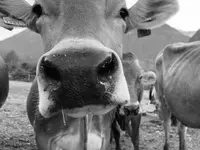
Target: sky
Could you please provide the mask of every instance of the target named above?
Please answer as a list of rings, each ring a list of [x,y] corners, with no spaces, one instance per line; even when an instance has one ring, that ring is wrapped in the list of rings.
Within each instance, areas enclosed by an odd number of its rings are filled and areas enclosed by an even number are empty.
[[[195,31],[199,29],[200,27],[200,0],[179,0],[180,6],[180,11],[167,22],[170,26],[186,31]],[[12,31],[8,31],[0,27],[0,40],[2,40],[11,36],[24,30],[25,29],[15,29]],[[132,6],[137,0],[126,0],[127,4],[128,7]],[[28,2],[33,3],[33,0],[27,0]]]

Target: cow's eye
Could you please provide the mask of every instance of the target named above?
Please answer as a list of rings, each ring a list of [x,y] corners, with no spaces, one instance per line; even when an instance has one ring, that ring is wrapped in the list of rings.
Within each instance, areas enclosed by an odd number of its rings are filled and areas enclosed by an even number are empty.
[[[129,14],[129,13],[127,9],[125,8],[121,8],[120,13],[121,18],[125,20],[127,16],[128,18]]]
[[[36,4],[35,4],[32,9],[32,12],[37,15],[38,18],[43,14],[43,10],[41,6],[42,5]]]
[[[144,75],[140,75],[138,78],[139,83],[142,79],[144,77],[142,76]]]

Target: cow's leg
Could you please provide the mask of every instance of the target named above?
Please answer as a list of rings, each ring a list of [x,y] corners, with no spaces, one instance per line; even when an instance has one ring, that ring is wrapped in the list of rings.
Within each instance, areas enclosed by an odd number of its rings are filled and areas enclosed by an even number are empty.
[[[112,130],[113,136],[115,140],[116,146],[116,150],[121,150],[120,143],[120,130],[118,128],[116,120],[114,120],[112,124]]]
[[[41,137],[36,135],[35,140],[36,140],[36,146],[37,146],[37,150],[47,150],[47,145],[48,145],[43,137],[42,138],[40,138]],[[43,138],[43,139],[42,139]]]
[[[169,136],[171,124],[171,114],[169,110],[168,109],[165,104],[162,103],[161,106],[161,112],[163,119],[163,123],[165,135],[165,141],[164,150],[169,150]]]
[[[131,119],[131,123],[132,131],[130,135],[131,137],[132,142],[134,146],[134,150],[139,150],[139,130],[141,119],[141,114],[140,114],[136,116],[135,116]]]
[[[186,138],[187,128],[187,127],[183,125],[183,124],[179,122],[178,127],[179,141],[179,150],[187,150]]]
[[[113,131],[111,129],[110,141],[111,144],[113,140]]]

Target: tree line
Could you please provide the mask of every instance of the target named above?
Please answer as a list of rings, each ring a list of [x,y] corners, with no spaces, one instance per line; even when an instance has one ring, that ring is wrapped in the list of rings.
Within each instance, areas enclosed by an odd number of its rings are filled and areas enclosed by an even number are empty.
[[[29,62],[24,61],[26,60],[21,60],[17,54],[13,49],[2,56],[8,67],[9,75],[10,80],[27,81],[28,82],[33,81],[34,78],[36,74],[36,64],[32,64]]]

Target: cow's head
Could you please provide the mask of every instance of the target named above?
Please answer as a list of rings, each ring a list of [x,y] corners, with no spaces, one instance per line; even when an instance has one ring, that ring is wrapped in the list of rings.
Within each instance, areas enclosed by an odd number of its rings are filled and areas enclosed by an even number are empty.
[[[148,85],[151,85],[155,83],[156,79],[156,78],[155,74],[151,71],[145,72],[141,67],[139,64],[139,60],[138,59],[133,53],[129,52],[128,53],[124,53],[123,56],[122,63],[123,61],[123,67],[125,78],[126,78],[130,96],[130,103],[125,105],[121,107],[119,107],[120,109],[119,111],[120,115],[137,115],[139,112],[139,108],[140,104],[139,104],[142,99],[143,93],[143,89],[144,83]]]
[[[154,86],[154,85],[156,81],[156,74],[152,71],[146,71],[148,72],[143,72],[143,78],[142,82],[144,86],[152,86],[150,87]]]
[[[154,105],[156,110],[154,111],[159,111],[160,107],[160,105],[159,96],[157,95],[156,88],[156,81],[153,85],[152,83],[149,90],[149,96],[150,104]],[[155,73],[151,72],[152,73],[148,75],[151,76],[146,78],[156,78],[156,77]]]
[[[155,104],[156,100],[155,102],[156,98],[155,100],[155,88],[156,78],[156,74],[152,71],[147,71],[149,72],[144,72],[143,75],[143,79],[142,81],[144,86],[148,87],[149,93],[149,99],[151,104]]]
[[[67,114],[74,117],[80,117],[84,116],[89,112],[96,114],[103,114],[113,109],[116,105],[128,103],[130,99],[127,83],[125,79],[121,61],[123,48],[122,43],[123,34],[135,29],[151,29],[161,25],[178,10],[178,5],[176,0],[140,0],[128,10],[124,0],[36,0],[35,4],[32,6],[22,0],[0,0],[0,12],[4,14],[12,17],[25,23],[28,28],[40,34],[43,40],[45,48],[45,52],[38,61],[37,68],[37,80],[39,92],[39,112],[46,118],[50,117],[62,109],[66,110]]]
[[[124,73],[127,83],[129,91],[130,99],[130,103],[123,106],[119,106],[120,109],[119,110],[120,115],[127,115],[125,116],[133,115],[137,115],[139,110],[139,103],[142,97],[141,97],[143,93],[143,86],[141,81],[142,77],[142,73],[141,68],[139,64],[139,62],[137,58],[133,53],[129,52],[123,54],[123,58],[122,60]]]

